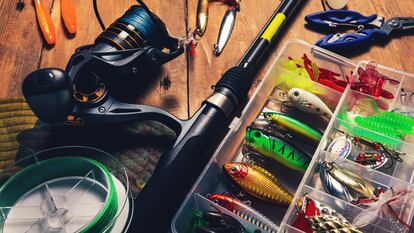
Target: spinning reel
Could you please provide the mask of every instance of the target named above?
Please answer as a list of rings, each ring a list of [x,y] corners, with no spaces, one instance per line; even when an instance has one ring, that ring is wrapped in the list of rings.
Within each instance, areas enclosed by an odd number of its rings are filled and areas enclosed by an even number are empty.
[[[184,48],[179,40],[170,36],[163,22],[147,8],[143,1],[138,1],[142,4],[133,6],[124,14],[99,35],[93,44],[79,47],[68,63],[65,71],[54,68],[40,69],[28,75],[23,84],[23,92],[31,108],[42,121],[50,123],[63,123],[74,125],[96,124],[131,120],[131,114],[142,112],[141,108],[136,105],[126,104],[116,101],[111,94],[111,90],[118,82],[131,81],[138,78],[142,79],[148,76],[148,71],[155,70],[163,64],[172,60],[184,52]]]

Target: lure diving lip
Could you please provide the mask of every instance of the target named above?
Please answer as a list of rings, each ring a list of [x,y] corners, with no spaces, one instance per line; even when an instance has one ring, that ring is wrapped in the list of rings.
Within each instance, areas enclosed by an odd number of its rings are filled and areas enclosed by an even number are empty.
[[[323,135],[317,130],[310,126],[298,120],[281,113],[273,112],[264,112],[263,114],[265,118],[274,124],[304,137],[318,144],[320,140],[321,140]]]
[[[246,192],[258,198],[266,201],[272,203],[285,206],[289,206],[293,199],[293,195],[280,183],[276,177],[263,168],[253,164],[249,163],[239,162],[234,163],[229,163],[222,165],[225,171],[233,180],[236,183]]]
[[[269,135],[262,131],[261,130],[248,127],[246,130],[246,140],[245,145],[264,156],[277,161],[290,168],[298,171],[305,172],[309,164],[311,159],[308,155],[297,149],[280,138]]]
[[[288,96],[289,100],[294,107],[302,111],[309,113],[326,116],[326,117],[331,118],[333,114],[332,112],[329,108],[320,98],[313,94],[300,88],[292,88],[292,89],[288,91]]]
[[[240,9],[239,6],[231,6],[226,12],[223,18],[218,36],[216,45],[215,43],[214,46],[214,52],[216,56],[219,56],[222,52],[224,48],[229,40],[233,30],[235,24],[237,12],[241,10]]]

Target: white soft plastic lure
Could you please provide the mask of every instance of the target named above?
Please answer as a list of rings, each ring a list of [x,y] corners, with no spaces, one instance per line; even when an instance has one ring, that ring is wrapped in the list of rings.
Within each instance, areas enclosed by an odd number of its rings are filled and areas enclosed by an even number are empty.
[[[331,110],[329,108],[320,98],[313,94],[309,92],[299,88],[291,88],[293,89],[289,90],[288,95],[289,100],[293,106],[294,107],[302,111],[314,114],[322,115],[331,118],[333,114]]]

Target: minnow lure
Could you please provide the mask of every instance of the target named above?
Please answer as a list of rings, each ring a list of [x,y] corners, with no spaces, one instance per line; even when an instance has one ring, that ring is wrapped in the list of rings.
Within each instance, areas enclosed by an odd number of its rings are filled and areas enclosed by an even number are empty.
[[[305,194],[302,199],[300,204],[297,216],[292,225],[294,227],[307,233],[317,233],[324,232],[329,233],[336,232],[359,233],[363,233],[354,226],[343,216],[331,207],[327,205],[313,199],[309,197],[309,194]]]
[[[290,168],[303,172],[307,169],[311,159],[308,155],[297,149],[280,138],[268,135],[264,132],[258,129],[247,127],[246,130],[246,140],[245,145],[264,156],[277,161]]]
[[[371,182],[352,172],[348,170],[342,168],[333,163],[324,163],[320,166],[325,166],[325,168],[330,175],[340,183],[348,188],[349,188],[357,193],[361,196],[366,199],[372,200],[376,200],[378,195],[378,190]]]
[[[272,222],[264,216],[243,202],[235,198],[225,194],[214,194],[207,197],[210,200],[225,208],[234,213],[245,220],[260,228],[262,231],[270,233],[277,233],[277,226],[272,226],[265,222]]]
[[[236,16],[237,12],[240,11],[240,2],[241,1],[237,0],[236,5],[232,6],[230,6],[228,10],[226,12],[223,18],[219,32],[216,45],[215,43],[214,46],[214,52],[216,56],[219,56],[223,50],[229,40],[233,30],[235,24]]]
[[[263,168],[254,164],[242,162],[237,162],[235,163],[228,163],[223,165],[223,167],[226,172],[233,180],[236,183],[246,192],[256,197],[269,202],[281,205],[288,206],[293,199],[293,195],[280,183],[276,177]]]
[[[195,34],[200,37],[202,37],[204,34],[206,30],[207,26],[209,9],[209,0],[199,0],[198,3],[197,9],[196,24]]]
[[[270,122],[287,130],[297,134],[310,140],[316,143],[319,143],[323,135],[317,130],[310,126],[298,120],[281,113],[273,112],[264,112],[263,114],[266,119],[270,121]]]
[[[313,94],[309,92],[299,88],[292,88],[288,93],[288,97],[291,104],[296,108],[302,111],[309,113],[321,115],[331,118],[333,114],[331,110],[329,108],[320,98]]]

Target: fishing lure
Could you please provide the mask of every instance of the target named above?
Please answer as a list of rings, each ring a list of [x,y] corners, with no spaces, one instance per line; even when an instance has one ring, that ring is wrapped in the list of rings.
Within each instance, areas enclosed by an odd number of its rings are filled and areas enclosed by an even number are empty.
[[[209,10],[209,0],[199,0],[198,2],[197,11],[196,24],[195,35],[202,37],[204,34],[206,30],[207,26]]]
[[[297,215],[292,225],[294,227],[307,233],[318,233],[323,232],[327,233],[336,232],[361,233],[363,232],[354,226],[343,216],[334,209],[332,207],[310,198],[308,194],[305,194],[301,200]]]
[[[232,178],[234,182],[238,184],[243,190],[252,195],[268,202],[286,206],[290,205],[290,204],[293,199],[293,195],[280,183],[276,177],[263,168],[257,165],[249,163],[241,162],[237,162],[235,163],[228,163],[223,165],[225,172]]]
[[[237,220],[231,216],[226,214],[212,211],[203,212],[201,211],[195,211],[193,219],[193,228],[195,233],[219,233],[223,232],[234,233],[247,233],[247,232],[241,223]]]
[[[308,125],[298,120],[281,113],[273,112],[265,112],[264,111],[263,116],[273,124],[274,124],[299,135],[316,143],[319,143],[323,135],[319,131]]]
[[[379,194],[380,190],[374,186],[371,182],[352,172],[338,166],[334,163],[327,163],[325,162],[320,165],[324,166],[327,172],[335,179],[345,187],[350,189],[358,194],[363,199],[370,201],[376,201]],[[335,193],[330,193],[333,195]]]
[[[270,233],[277,233],[277,227],[269,225],[269,224],[265,222],[271,222],[271,221],[244,202],[241,201],[231,196],[224,194],[214,194],[208,196],[208,199],[214,202],[230,211],[234,213],[245,220],[260,228],[262,231]]]
[[[237,0],[236,5],[230,6],[228,10],[226,12],[223,18],[219,32],[216,45],[215,43],[214,46],[214,52],[216,56],[219,56],[223,50],[231,36],[235,24],[236,16],[237,12],[240,11],[240,2],[241,1]]]
[[[296,108],[302,111],[309,113],[326,116],[326,117],[331,118],[333,114],[331,110],[329,108],[320,98],[313,94],[309,92],[299,88],[292,88],[288,93],[288,97],[291,104]]]
[[[258,152],[259,153],[264,156],[279,162],[284,165],[290,168],[298,171],[305,172],[310,162],[311,157],[299,150],[295,148],[280,138],[274,136],[268,135],[264,132],[258,129],[247,127],[246,130],[246,140],[245,144],[248,148]]]

